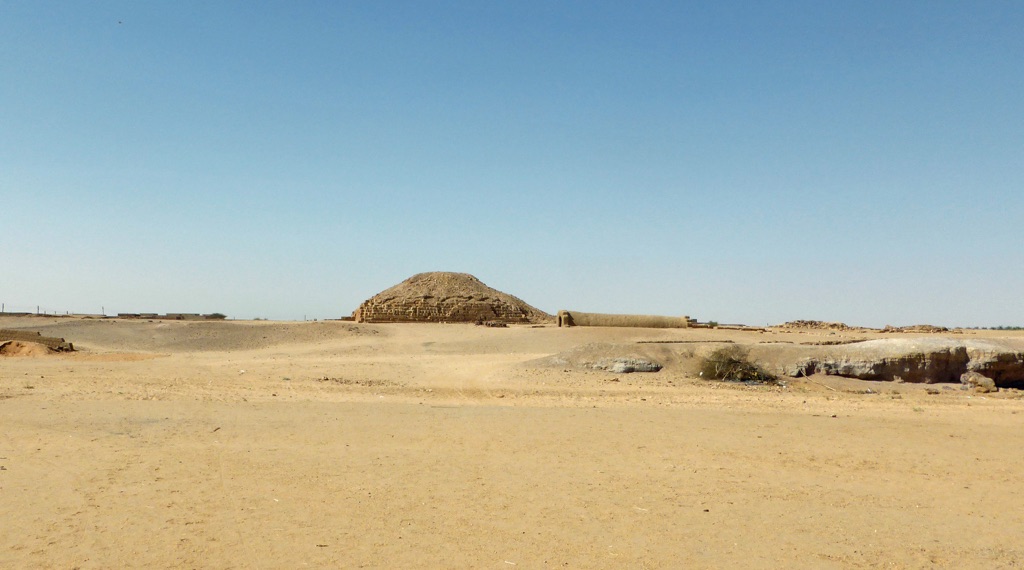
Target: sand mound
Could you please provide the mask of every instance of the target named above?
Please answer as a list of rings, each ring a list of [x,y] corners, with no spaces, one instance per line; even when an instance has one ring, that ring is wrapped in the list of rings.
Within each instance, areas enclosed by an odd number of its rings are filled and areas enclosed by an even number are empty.
[[[551,322],[552,316],[529,305],[520,299],[489,287],[473,276],[465,273],[439,272],[418,274],[378,294],[361,304],[352,315],[357,322],[478,322],[491,321],[516,323]]]
[[[23,341],[8,341],[0,344],[0,356],[25,357],[37,357],[50,355],[55,353],[56,351],[42,344],[38,343]]]

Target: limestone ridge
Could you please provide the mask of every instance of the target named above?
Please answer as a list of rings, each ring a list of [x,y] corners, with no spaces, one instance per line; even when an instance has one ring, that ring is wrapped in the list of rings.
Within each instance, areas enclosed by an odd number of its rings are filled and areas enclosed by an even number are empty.
[[[871,380],[879,380],[933,383],[940,382],[959,382],[966,373],[974,372],[992,380],[996,387],[1024,387],[1024,346],[1018,341],[1007,339],[968,339],[928,338],[919,338],[879,339],[844,345],[813,347],[813,356],[806,357],[793,366],[785,367],[784,372],[794,378],[819,373]]]
[[[363,302],[352,315],[356,322],[381,323],[420,322],[474,322],[497,321],[511,323],[528,323],[551,322],[553,317],[529,305],[520,299],[489,287],[470,274],[449,272],[430,272],[417,274]]]

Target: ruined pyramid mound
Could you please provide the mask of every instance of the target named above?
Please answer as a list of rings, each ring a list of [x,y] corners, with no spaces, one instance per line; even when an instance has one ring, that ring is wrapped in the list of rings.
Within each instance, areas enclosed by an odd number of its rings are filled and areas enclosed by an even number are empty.
[[[381,323],[420,322],[479,322],[494,321],[510,323],[531,323],[552,321],[553,317],[527,304],[520,299],[489,287],[473,276],[465,273],[441,272],[430,272],[417,274],[363,302],[352,315],[357,322]]]

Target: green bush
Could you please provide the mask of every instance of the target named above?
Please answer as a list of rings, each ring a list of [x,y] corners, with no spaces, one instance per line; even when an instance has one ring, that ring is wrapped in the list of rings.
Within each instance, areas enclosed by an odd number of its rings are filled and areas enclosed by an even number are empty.
[[[702,360],[700,374],[701,378],[737,382],[764,384],[777,384],[777,377],[749,360],[747,351],[739,346],[728,346],[716,350]]]

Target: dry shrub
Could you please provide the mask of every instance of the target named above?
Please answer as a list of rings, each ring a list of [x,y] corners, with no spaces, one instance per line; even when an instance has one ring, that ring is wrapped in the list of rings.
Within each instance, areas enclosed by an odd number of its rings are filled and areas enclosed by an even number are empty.
[[[758,384],[776,384],[778,380],[776,376],[750,361],[746,350],[738,346],[728,346],[716,350],[702,360],[700,374],[702,378],[709,379]]]

